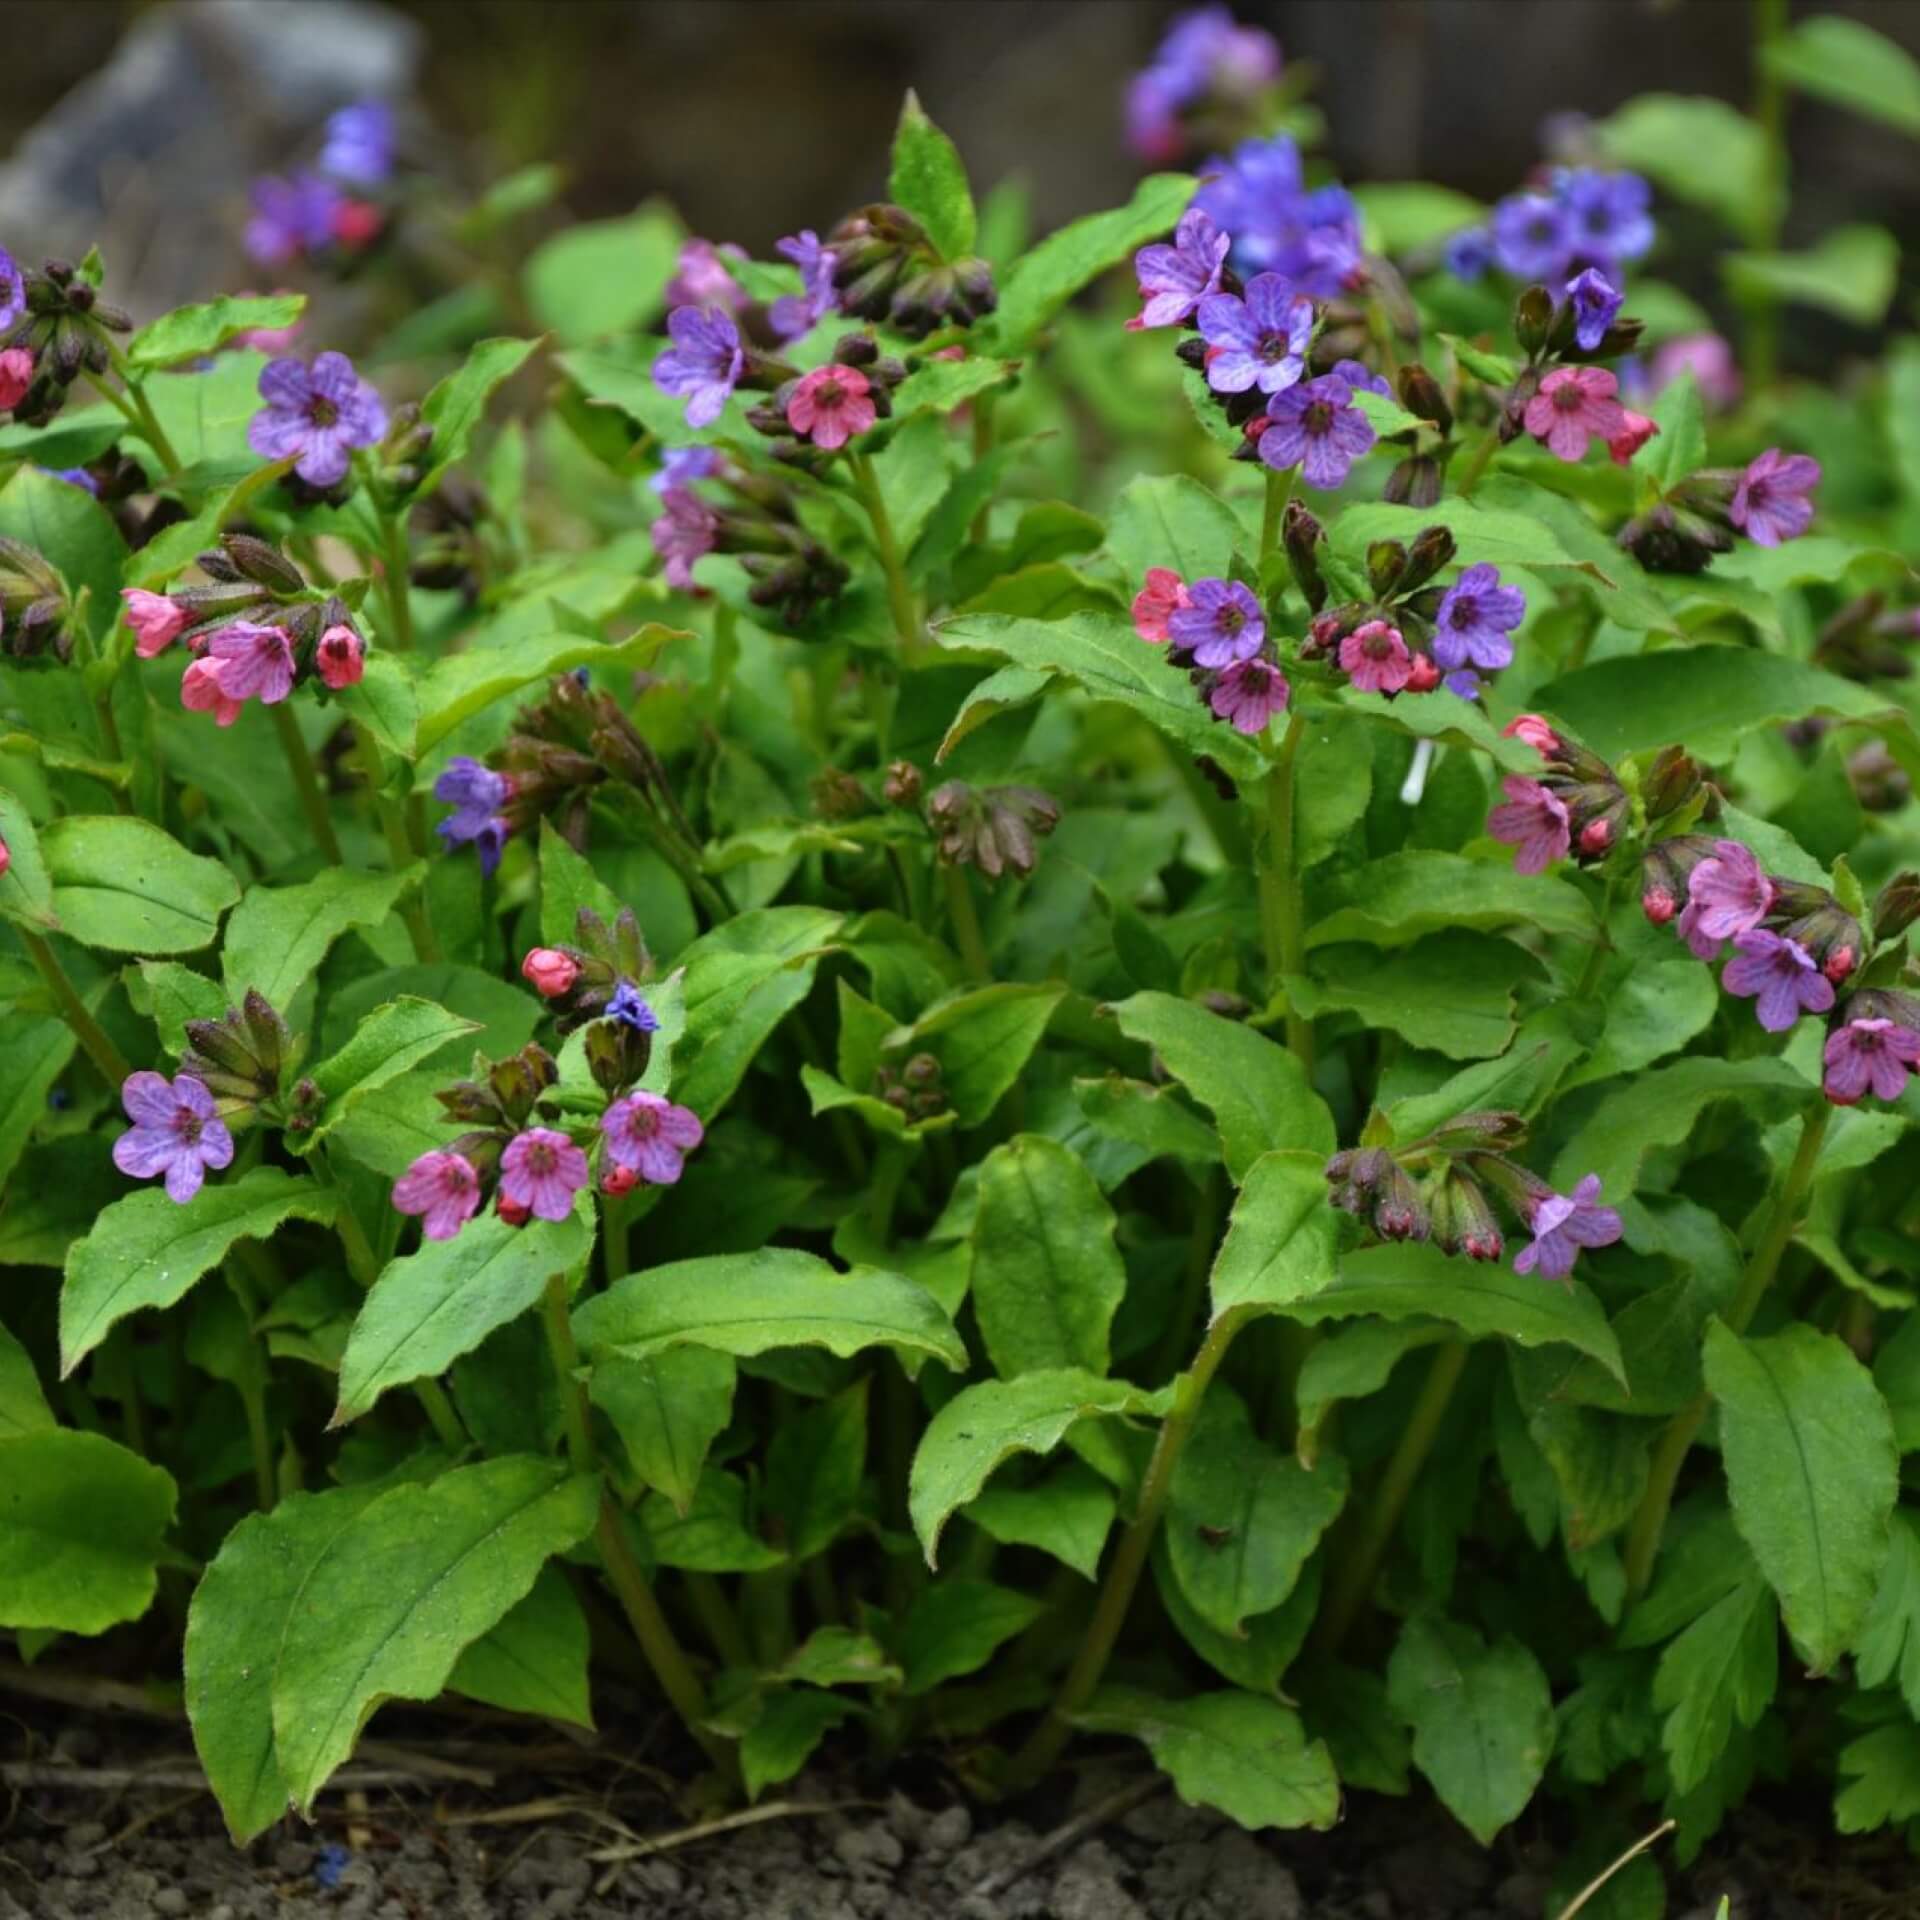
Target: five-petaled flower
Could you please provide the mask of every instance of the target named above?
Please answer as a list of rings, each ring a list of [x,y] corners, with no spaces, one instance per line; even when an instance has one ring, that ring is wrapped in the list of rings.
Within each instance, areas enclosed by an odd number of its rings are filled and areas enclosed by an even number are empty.
[[[163,1176],[168,1197],[178,1204],[187,1204],[200,1189],[207,1169],[223,1169],[231,1163],[235,1151],[230,1132],[218,1115],[213,1096],[201,1081],[183,1072],[170,1083],[162,1073],[138,1070],[127,1077],[121,1089],[122,1105],[133,1126],[114,1142],[113,1158],[120,1171],[136,1179]]]
[[[524,1209],[535,1217],[555,1222],[567,1218],[572,1209],[573,1195],[588,1183],[587,1155],[564,1134],[549,1128],[532,1128],[515,1135],[501,1155],[499,1193],[509,1208]]]
[[[667,325],[673,346],[656,358],[652,371],[656,385],[669,394],[686,398],[685,419],[687,426],[703,429],[717,421],[746,364],[739,331],[731,315],[720,308],[703,309],[687,306],[670,313]]]
[[[1209,694],[1209,709],[1219,718],[1230,723],[1238,733],[1251,736],[1264,731],[1274,715],[1286,709],[1290,695],[1290,685],[1278,666],[1264,659],[1256,658],[1237,662],[1222,673]]]
[[[1597,1204],[1602,1184],[1599,1175],[1587,1174],[1576,1185],[1571,1196],[1550,1193],[1532,1203],[1528,1225],[1535,1239],[1514,1258],[1514,1270],[1521,1274],[1537,1272],[1542,1279],[1567,1279],[1581,1250],[1608,1246],[1620,1240],[1624,1226],[1616,1210]]]
[[[222,697],[239,703],[256,697],[263,705],[274,705],[287,698],[293,686],[294,664],[291,638],[283,628],[234,620],[213,633],[197,666],[212,665]]]
[[[1208,385],[1216,392],[1240,393],[1255,387],[1265,394],[1277,394],[1301,381],[1305,370],[1305,356],[1314,331],[1314,306],[1309,298],[1292,292],[1287,281],[1277,273],[1262,273],[1248,283],[1244,298],[1228,293],[1212,293],[1198,302],[1198,325],[1207,344],[1206,373]]]
[[[1576,344],[1584,353],[1598,350],[1623,302],[1623,295],[1604,274],[1590,266],[1567,283],[1566,292],[1574,315]]]
[[[470,843],[476,846],[483,874],[496,870],[510,826],[502,811],[514,792],[512,780],[467,755],[453,757],[434,783],[435,798],[456,808],[452,815],[439,823],[436,830],[450,848]]]
[[[1592,435],[1610,443],[1626,429],[1626,414],[1617,398],[1618,384],[1614,374],[1600,367],[1557,367],[1543,378],[1539,389],[1528,402],[1524,414],[1524,428],[1562,461],[1576,462],[1583,458]]]
[[[1520,588],[1501,585],[1497,568],[1488,562],[1466,567],[1455,584],[1445,592],[1435,615],[1434,656],[1440,666],[1451,671],[1471,666],[1488,672],[1510,666],[1513,656],[1512,631],[1526,615],[1526,595]]]
[[[1738,841],[1717,840],[1712,854],[1693,865],[1687,877],[1688,903],[1680,916],[1677,929],[1697,958],[1710,962],[1719,958],[1723,943],[1759,927],[1772,906],[1775,888],[1750,849]]]
[[[1733,524],[1759,545],[1772,548],[1805,532],[1812,519],[1811,489],[1821,480],[1821,463],[1807,455],[1788,455],[1773,447],[1749,462],[1735,489],[1728,514]]]
[[[795,433],[826,450],[837,450],[855,435],[870,430],[878,417],[867,374],[855,367],[834,364],[814,369],[801,377],[788,400],[785,417]]]
[[[125,605],[125,620],[135,636],[135,653],[142,658],[151,658],[163,651],[192,623],[189,612],[168,597],[140,589],[123,589],[121,595]]]
[[[1165,620],[1170,642],[1202,668],[1221,669],[1259,653],[1265,638],[1264,617],[1259,603],[1250,589],[1238,580],[1206,579],[1195,581],[1189,590],[1189,604],[1175,609]]]
[[[1391,695],[1405,690],[1413,676],[1414,662],[1399,630],[1386,622],[1377,620],[1363,624],[1341,639],[1337,661],[1356,690]]]
[[[387,432],[387,412],[375,388],[359,377],[346,355],[332,351],[320,353],[309,366],[292,357],[273,361],[260,373],[259,392],[267,404],[250,420],[247,437],[251,449],[266,461],[293,461],[294,474],[314,488],[332,488],[347,477],[353,450],[374,445]]]
[[[465,1157],[451,1150],[430,1151],[417,1157],[392,1189],[392,1204],[402,1214],[422,1216],[423,1233],[427,1239],[444,1241],[455,1237],[480,1206],[480,1183],[477,1171]]]
[[[1869,1091],[1877,1098],[1889,1102],[1899,1097],[1916,1062],[1920,1062],[1920,1034],[1882,1017],[1849,1020],[1828,1037],[1823,1052],[1824,1075],[1823,1089],[1828,1099],[1837,1105],[1853,1105]]]
[[[1834,988],[1810,953],[1796,941],[1763,928],[1738,934],[1734,942],[1736,953],[1722,972],[1722,986],[1735,997],[1755,997],[1758,1023],[1770,1033],[1791,1029],[1803,1012],[1824,1013],[1834,1005]]]
[[[1281,470],[1298,465],[1307,484],[1327,491],[1344,483],[1353,463],[1373,446],[1376,436],[1372,426],[1353,404],[1353,388],[1338,375],[1325,375],[1293,386],[1278,395],[1265,409],[1269,424],[1257,443],[1258,458],[1267,466]]]
[[[1178,324],[1191,318],[1207,297],[1218,292],[1223,267],[1231,241],[1203,208],[1190,207],[1180,220],[1173,243],[1149,245],[1136,252],[1134,265],[1139,291],[1145,302],[1141,312],[1126,322],[1127,329],[1135,331]]]
[[[656,1185],[671,1185],[681,1177],[684,1154],[699,1146],[703,1138],[703,1125],[692,1111],[651,1092],[634,1091],[608,1107],[600,1121],[608,1155],[620,1168],[633,1170],[641,1180]]]
[[[1494,808],[1487,823],[1492,837],[1516,847],[1515,870],[1522,874],[1538,874],[1553,862],[1566,856],[1570,847],[1570,817],[1566,805],[1541,783],[1511,774],[1503,779],[1502,786],[1507,802]]]
[[[1136,633],[1142,640],[1157,644],[1167,644],[1171,637],[1168,621],[1174,613],[1192,604],[1190,593],[1181,576],[1171,568],[1153,567],[1147,570],[1144,585],[1132,602],[1131,613]]]

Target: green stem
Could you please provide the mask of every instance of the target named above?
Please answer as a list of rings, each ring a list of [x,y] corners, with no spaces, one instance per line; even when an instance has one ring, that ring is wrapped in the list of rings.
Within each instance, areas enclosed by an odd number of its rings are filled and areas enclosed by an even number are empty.
[[[987,982],[993,979],[992,967],[966,871],[962,866],[942,863],[942,873],[954,942],[968,971],[976,980]]]
[[[104,746],[109,760],[117,764],[127,775],[131,775],[112,702],[113,696],[112,687],[108,686],[97,694],[94,705]],[[109,788],[116,810],[124,814],[134,811],[126,779],[110,783]]]
[[[14,931],[55,1002],[61,1016],[102,1075],[116,1091],[134,1070],[83,1002],[69,975],[47,942],[28,927],[16,923]]]
[[[1176,1382],[1173,1409],[1163,1423],[1142,1485],[1136,1510],[1107,1571],[1093,1615],[1049,1711],[1011,1763],[1005,1784],[1011,1793],[1030,1787],[1050,1770],[1070,1738],[1073,1717],[1083,1709],[1097,1688],[1129,1611],[1169,1497],[1173,1471],[1196,1422],[1206,1391],[1245,1319],[1231,1313],[1214,1322],[1189,1371]]]
[[[1617,904],[1619,877],[1617,872],[1612,872],[1606,881],[1599,923],[1594,944],[1575,990],[1576,999],[1584,1001],[1590,998],[1598,987],[1607,960],[1614,951],[1610,938],[1611,918]]]
[[[1306,720],[1298,708],[1291,713],[1281,749],[1267,780],[1267,834],[1258,869],[1259,893],[1269,972],[1269,1003],[1276,992],[1285,993],[1284,977],[1304,974],[1304,935],[1298,877],[1294,863],[1294,823],[1297,755]],[[1314,1066],[1313,1023],[1295,1008],[1291,994],[1287,994],[1286,1030],[1288,1044],[1311,1079]]]
[[[1180,1298],[1163,1336],[1148,1377],[1171,1377],[1177,1370],[1180,1356],[1185,1352],[1205,1302],[1207,1285],[1226,1201],[1225,1170],[1216,1166],[1203,1175],[1201,1188],[1194,1203],[1186,1266]]]
[[[871,525],[876,553],[884,573],[891,613],[903,661],[910,663],[917,658],[921,645],[920,622],[912,591],[907,579],[891,519],[869,456],[856,452],[849,454],[855,491]]]
[[[1776,1274],[1782,1255],[1798,1223],[1801,1206],[1810,1188],[1833,1110],[1823,1094],[1817,1095],[1805,1114],[1797,1147],[1744,1273],[1739,1293],[1721,1319],[1733,1334],[1744,1334]],[[1711,1396],[1703,1391],[1671,1418],[1655,1448],[1647,1489],[1627,1531],[1623,1555],[1629,1599],[1641,1594],[1651,1579],[1672,1499],[1688,1453],[1711,1409]]]
[[[558,1380],[568,1456],[575,1473],[596,1473],[599,1465],[591,1424],[590,1406],[585,1387],[579,1379],[579,1353],[571,1326],[570,1294],[565,1273],[556,1271],[547,1278],[542,1295],[542,1320],[548,1348]]]
[[[312,840],[330,866],[345,864],[313,757],[303,737],[289,699],[268,707]]]
[[[437,1379],[429,1377],[415,1383],[413,1390],[440,1442],[451,1454],[460,1455],[468,1450],[470,1442],[466,1429],[449,1395]]]
[[[972,447],[973,459],[976,466],[988,456],[994,446],[996,413],[999,396],[997,392],[989,391],[978,396],[972,403]],[[989,538],[991,501],[982,505],[971,522],[968,536],[975,545],[984,544]]]
[[[393,869],[397,874],[412,864],[415,858],[404,806],[387,792],[385,761],[378,742],[369,729],[356,725],[356,749],[385,839]],[[424,965],[438,964],[442,958],[432,926],[418,891],[407,894],[399,908],[418,961]]]
[[[623,1198],[603,1193],[601,1199],[603,1267],[606,1283],[610,1286],[630,1271],[628,1232],[629,1220],[627,1205]]]
[[[174,479],[182,470],[182,462],[160,424],[144,394],[141,384],[133,378],[130,366],[118,348],[111,348],[112,365],[122,380],[133,417],[142,436],[162,463],[164,479]]]
[[[226,1263],[227,1279],[241,1305],[248,1329],[248,1352],[235,1383],[242,1399],[256,1486],[256,1500],[261,1512],[271,1511],[277,1501],[278,1485],[265,1401],[265,1389],[269,1368],[264,1342],[257,1329],[262,1300],[245,1271],[250,1263],[264,1269],[270,1285],[273,1275],[263,1249],[253,1242],[243,1242]],[[244,1258],[249,1252],[255,1260]]]
[[[1496,419],[1473,451],[1456,487],[1459,498],[1466,499],[1471,496],[1501,445],[1501,421]]]
[[[1265,478],[1265,494],[1257,573],[1264,590],[1268,562],[1276,550],[1285,509],[1292,495],[1297,469],[1289,468],[1279,471],[1268,469]]]
[[[1778,248],[1788,192],[1788,157],[1786,147],[1786,87],[1765,56],[1769,47],[1789,30],[1789,0],[1753,0],[1753,117],[1762,140],[1764,155],[1763,184],[1755,212],[1752,246],[1762,253]],[[1756,287],[1743,301],[1746,376],[1750,392],[1770,387],[1778,371],[1778,305],[1770,293]]]
[[[1373,1588],[1378,1571],[1407,1499],[1433,1445],[1468,1356],[1468,1343],[1456,1339],[1437,1348],[1425,1382],[1352,1543],[1337,1567],[1319,1620],[1318,1639],[1327,1654],[1337,1653]]]
[[[235,487],[223,503],[218,516],[218,524],[221,529],[229,528],[239,520],[256,497],[290,473],[295,463],[292,457],[257,469]]]
[[[407,545],[404,520],[401,514],[395,514],[383,520],[384,597],[389,611],[389,642],[397,651],[410,651],[415,644],[409,590],[410,557]]]

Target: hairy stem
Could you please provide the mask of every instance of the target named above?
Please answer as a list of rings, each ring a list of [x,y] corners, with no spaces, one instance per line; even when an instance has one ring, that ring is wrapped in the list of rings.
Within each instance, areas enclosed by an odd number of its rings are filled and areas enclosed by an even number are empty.
[[[398,874],[411,865],[416,857],[403,804],[387,792],[385,759],[371,730],[356,726],[356,750],[384,836],[393,870]],[[418,891],[407,894],[399,909],[419,963],[427,965],[438,964],[442,957],[431,922]]]
[[[1260,901],[1269,972],[1268,997],[1284,991],[1283,978],[1304,973],[1304,934],[1298,876],[1295,865],[1295,812],[1296,760],[1306,721],[1297,708],[1291,713],[1281,749],[1267,780],[1267,833],[1258,868]],[[1287,1042],[1310,1078],[1314,1068],[1314,1035],[1311,1021],[1297,1010],[1289,994],[1286,1015]]]
[[[55,1002],[61,1016],[103,1077],[117,1090],[134,1070],[88,1009],[56,954],[43,938],[24,925],[15,924],[14,931]]]
[[[1833,1110],[1823,1095],[1817,1095],[1805,1114],[1795,1155],[1776,1193],[1763,1230],[1746,1267],[1738,1296],[1721,1318],[1732,1333],[1744,1334],[1775,1276],[1813,1178]],[[1623,1555],[1629,1599],[1644,1591],[1652,1576],[1672,1499],[1688,1454],[1712,1407],[1711,1395],[1703,1391],[1671,1418],[1655,1448],[1646,1491],[1627,1531]]]
[[[410,651],[415,643],[409,591],[410,559],[403,516],[397,513],[383,520],[383,594],[389,613],[389,643],[398,651]]]
[[[1473,450],[1456,486],[1456,491],[1461,499],[1469,499],[1501,445],[1501,421],[1496,419]]]
[[[1270,470],[1266,472],[1263,516],[1258,559],[1257,573],[1264,587],[1267,564],[1277,547],[1284,513],[1292,494],[1296,478],[1296,469]]]
[[[969,973],[977,980],[984,982],[993,980],[992,966],[966,871],[962,866],[942,863],[942,874],[954,943]]]
[[[315,763],[288,700],[268,707],[305,819],[315,844],[330,865],[345,864]]]
[[[903,661],[912,662],[921,650],[920,620],[888,509],[869,457],[860,453],[849,454],[855,490],[871,525],[876,553],[885,577],[890,609]]]

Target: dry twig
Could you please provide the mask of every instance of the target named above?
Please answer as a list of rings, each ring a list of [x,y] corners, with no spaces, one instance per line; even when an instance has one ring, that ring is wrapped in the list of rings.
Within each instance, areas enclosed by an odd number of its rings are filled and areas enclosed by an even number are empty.
[[[987,1876],[973,1888],[973,1898],[994,1897],[1096,1831],[1165,1791],[1170,1783],[1166,1777],[1157,1773],[1133,1781],[1046,1835],[1018,1861]]]

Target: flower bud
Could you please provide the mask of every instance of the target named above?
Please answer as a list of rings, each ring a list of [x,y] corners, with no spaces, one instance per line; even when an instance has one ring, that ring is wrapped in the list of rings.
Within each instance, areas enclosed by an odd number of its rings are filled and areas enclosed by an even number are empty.
[[[339,691],[362,681],[365,668],[365,647],[360,635],[350,626],[340,624],[328,627],[315,646],[315,667],[322,681],[330,690]]]
[[[603,1169],[600,1182],[601,1192],[610,1197],[619,1197],[630,1191],[638,1184],[639,1176],[635,1168],[613,1163]]]
[[[236,575],[276,593],[299,593],[305,589],[306,583],[299,570],[268,542],[244,533],[226,533],[221,538],[221,548]]]
[[[1450,433],[1453,425],[1452,409],[1434,376],[1422,363],[1413,360],[1402,367],[1396,383],[1399,402],[1410,413],[1437,426],[1443,435]]]
[[[1481,1186],[1458,1166],[1448,1168],[1434,1196],[1431,1216],[1433,1241],[1447,1254],[1464,1254],[1471,1259],[1490,1262],[1499,1259],[1504,1244],[1494,1212]]]
[[[550,948],[536,948],[528,951],[523,960],[521,970],[522,974],[543,998],[552,999],[568,993],[579,977],[581,967],[573,956],[563,950]]]
[[[1416,455],[1403,460],[1392,469],[1383,488],[1383,498],[1389,503],[1407,505],[1422,509],[1432,507],[1440,500],[1443,489],[1443,468],[1432,456]]]
[[[1400,542],[1389,539],[1370,544],[1365,555],[1371,589],[1376,600],[1385,601],[1393,597],[1407,570],[1409,557],[1406,547]]]
[[[523,1226],[531,1216],[531,1210],[528,1205],[511,1200],[502,1189],[496,1196],[495,1208],[500,1219],[508,1225],[516,1227]]]
[[[1680,811],[1694,799],[1703,783],[1699,764],[1678,747],[1667,747],[1659,753],[1641,781],[1641,792],[1648,820],[1658,821]]]
[[[1422,651],[1412,653],[1404,691],[1414,694],[1430,693],[1441,685],[1443,676],[1432,656]]]
[[[894,760],[886,769],[883,793],[888,804],[899,808],[910,808],[917,804],[922,790],[922,776],[918,767],[908,760]]]
[[[1295,582],[1306,599],[1310,611],[1317,614],[1325,605],[1327,589],[1318,565],[1317,548],[1326,539],[1322,525],[1309,509],[1297,500],[1289,500],[1282,519],[1282,538]]]
[[[1882,887],[1874,907],[1873,932],[1876,942],[1897,939],[1920,916],[1920,873],[1907,870],[1897,874]]]
[[[1513,319],[1514,332],[1523,350],[1530,356],[1538,354],[1547,344],[1554,328],[1555,303],[1547,287],[1537,284],[1525,288],[1517,299]],[[1571,333],[1571,314],[1568,318],[1569,338]]]

